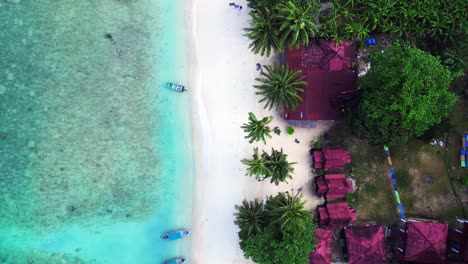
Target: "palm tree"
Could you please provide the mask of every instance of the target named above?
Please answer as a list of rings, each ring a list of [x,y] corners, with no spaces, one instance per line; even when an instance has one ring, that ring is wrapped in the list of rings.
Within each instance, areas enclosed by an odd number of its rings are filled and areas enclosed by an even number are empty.
[[[299,195],[293,196],[288,192],[283,193],[278,193],[278,195],[269,200],[267,210],[270,216],[274,223],[279,224],[281,230],[301,231],[305,230],[306,222],[311,220],[312,214],[304,208],[305,201],[301,201],[302,195],[298,196]]]
[[[268,8],[255,10],[249,13],[252,18],[250,22],[250,28],[243,29],[248,33],[244,34],[252,41],[249,47],[256,54],[260,53],[262,56],[266,53],[267,56],[270,56],[272,49],[275,53],[280,47],[278,36],[278,29],[274,25],[272,13]]]
[[[314,13],[310,12],[310,8],[315,8],[316,5],[313,6],[309,4],[306,8],[296,6],[295,4],[290,1],[285,4],[277,4],[277,14],[274,19],[279,25],[280,46],[288,45],[290,47],[302,45],[308,46],[309,42],[309,39],[315,37],[315,35],[318,31],[318,27],[313,22],[317,10],[313,10]]]
[[[279,151],[272,148],[272,152],[269,156],[265,151],[262,156],[266,159],[266,167],[268,168],[269,174],[266,175],[271,178],[270,182],[277,185],[281,182],[287,182],[287,179],[292,179],[292,175],[291,175],[294,171],[293,165],[297,162],[291,162],[291,163],[287,161],[287,154],[284,154],[282,149]]]
[[[265,117],[260,120],[258,120],[256,116],[253,113],[249,112],[249,121],[248,123],[244,123],[241,127],[244,131],[244,132],[249,134],[244,138],[250,138],[249,143],[262,140],[265,145],[266,143],[265,137],[267,137],[271,138],[270,131],[271,131],[269,126],[267,125],[273,120],[273,116],[267,117]]]
[[[235,208],[238,211],[234,213],[235,217],[234,223],[240,228],[239,237],[243,239],[255,234],[262,233],[263,228],[267,221],[265,212],[261,203],[256,198],[254,201],[250,201],[244,200],[241,205],[236,205]]]
[[[266,159],[262,156],[264,155],[259,155],[258,150],[258,148],[254,148],[254,153],[252,157],[252,159],[245,159],[241,160],[242,163],[248,166],[246,176],[252,176],[254,175],[257,180],[258,180],[260,176],[266,176],[270,175],[270,171],[267,167],[266,163]]]
[[[301,75],[300,71],[289,70],[288,65],[280,67],[276,63],[273,67],[269,66],[265,66],[265,70],[261,74],[262,78],[257,78],[255,79],[263,84],[253,86],[260,91],[254,93],[263,97],[259,102],[266,102],[265,107],[271,110],[274,106],[276,109],[283,107],[288,110],[293,110],[302,99],[300,95],[298,95],[304,91],[301,87],[308,85],[305,81],[300,80]]]

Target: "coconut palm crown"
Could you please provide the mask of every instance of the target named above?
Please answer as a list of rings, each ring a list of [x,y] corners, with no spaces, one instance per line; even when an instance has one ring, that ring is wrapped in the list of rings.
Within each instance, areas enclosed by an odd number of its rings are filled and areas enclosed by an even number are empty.
[[[292,110],[302,101],[302,97],[300,95],[304,90],[300,87],[304,87],[308,84],[301,79],[301,71],[290,70],[287,65],[281,66],[275,64],[273,67],[269,66],[264,66],[265,70],[261,74],[261,78],[256,78],[256,81],[261,82],[261,84],[253,86],[259,90],[254,94],[262,96],[262,99],[258,102],[266,102],[264,108],[268,108],[270,110],[274,107],[278,109],[283,106],[287,110]]]
[[[247,33],[245,35],[252,41],[249,47],[255,54],[261,53],[262,57],[265,53],[268,56],[270,56],[271,51],[275,52],[279,50],[280,46],[278,33],[278,29],[274,24],[272,12],[269,8],[264,8],[253,11],[249,13],[252,19],[250,22],[250,27],[243,30]]]
[[[274,19],[279,25],[280,46],[286,45],[290,47],[302,45],[307,46],[309,43],[309,39],[314,37],[318,31],[318,27],[312,22],[316,14],[311,14],[310,10],[313,8],[318,12],[317,5],[308,5],[304,7],[297,6],[290,1],[289,2],[277,5],[277,13]]]
[[[263,205],[256,198],[254,201],[250,201],[244,200],[241,205],[236,205],[234,209],[238,210],[234,213],[235,219],[234,223],[240,228],[239,237],[242,239],[262,232],[263,227],[266,225],[267,219],[266,213],[263,209]]]
[[[266,175],[272,178],[271,179],[270,182],[277,185],[281,182],[287,182],[288,179],[292,179],[292,174],[294,171],[293,165],[297,162],[288,162],[287,158],[287,154],[284,154],[282,149],[279,151],[272,148],[272,152],[269,156],[265,151],[263,155],[266,160],[266,165],[270,173]]]
[[[312,220],[312,214],[304,208],[305,201],[301,200],[303,194],[299,195],[293,196],[288,192],[280,193],[272,199],[270,199],[267,205],[267,210],[271,219],[274,219],[274,223],[278,224],[283,231],[287,230],[300,231],[305,230],[306,226],[306,222]]]
[[[267,166],[267,161],[263,155],[259,155],[258,150],[258,148],[254,148],[254,154],[252,155],[252,159],[245,159],[241,160],[242,163],[248,166],[246,176],[255,176],[256,179],[259,180],[261,175],[262,176],[267,176],[271,174],[271,173]]]
[[[256,116],[253,113],[249,112],[249,121],[248,123],[244,123],[241,127],[247,135],[245,138],[250,138],[249,143],[253,143],[255,141],[259,142],[258,141],[262,140],[265,145],[266,141],[265,137],[267,137],[271,138],[270,131],[271,133],[270,127],[267,125],[273,120],[273,116],[267,117],[265,117],[260,120],[258,120]]]

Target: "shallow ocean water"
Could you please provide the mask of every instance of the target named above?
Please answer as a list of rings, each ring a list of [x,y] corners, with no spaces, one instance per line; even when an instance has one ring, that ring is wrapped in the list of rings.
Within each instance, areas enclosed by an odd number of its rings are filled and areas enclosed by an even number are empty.
[[[161,233],[174,228],[191,227],[192,171],[188,95],[175,93],[163,87],[166,81],[174,81],[186,84],[188,79],[186,28],[184,17],[178,14],[185,9],[182,2],[167,0],[140,1],[136,0],[103,0],[99,1],[7,0],[0,3],[0,127],[0,263],[160,263],[169,258],[180,256],[190,256],[190,238],[170,243],[160,240]]]

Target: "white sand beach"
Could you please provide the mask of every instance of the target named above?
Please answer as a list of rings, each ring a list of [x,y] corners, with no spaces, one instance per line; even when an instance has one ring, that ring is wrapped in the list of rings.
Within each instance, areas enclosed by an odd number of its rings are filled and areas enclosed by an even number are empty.
[[[195,170],[193,225],[193,258],[191,263],[201,264],[214,263],[251,263],[245,259],[238,245],[237,228],[233,222],[234,206],[244,199],[263,198],[268,195],[293,189],[294,194],[301,187],[306,198],[308,208],[314,208],[323,201],[312,194],[310,182],[313,178],[310,169],[309,143],[331,125],[320,122],[315,129],[296,128],[295,135],[286,135],[287,124],[273,111],[264,110],[262,105],[258,103],[259,98],[254,93],[253,85],[259,74],[255,68],[256,63],[271,64],[272,60],[252,54],[248,47],[249,41],[244,35],[243,28],[247,27],[249,18],[247,5],[245,1],[240,2],[244,9],[240,12],[222,1],[194,0],[191,8],[192,22],[191,75],[190,84],[192,88],[190,92],[192,108],[193,146]],[[245,166],[239,161],[243,158],[250,157],[256,144],[249,144],[240,126],[247,121],[249,111],[261,118],[269,115],[276,116],[270,127],[278,126],[282,131],[281,136],[274,135],[267,141],[267,145],[260,144],[259,148],[268,151],[273,147],[278,149],[282,147],[290,160],[296,162],[294,177],[289,183],[276,186],[268,181],[259,182],[252,178],[245,176]],[[296,137],[301,143],[295,143]]]

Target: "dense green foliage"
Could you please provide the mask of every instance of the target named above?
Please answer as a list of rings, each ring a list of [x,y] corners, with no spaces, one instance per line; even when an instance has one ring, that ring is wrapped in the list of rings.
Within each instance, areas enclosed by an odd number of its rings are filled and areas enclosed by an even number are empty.
[[[317,1],[296,0],[296,1],[283,1],[249,1],[249,5],[255,9],[249,13],[251,17],[250,27],[244,29],[248,38],[252,41],[249,47],[254,53],[269,56],[272,51],[277,52],[281,51],[284,46],[291,46],[308,45],[309,39],[315,36],[318,31],[315,21],[319,11],[319,6]]]
[[[277,185],[281,182],[287,182],[287,179],[292,179],[292,175],[291,175],[294,171],[293,165],[297,163],[293,162],[288,162],[287,158],[287,154],[283,153],[282,148],[280,151],[273,149],[270,155],[264,151],[260,156],[258,153],[258,148],[254,148],[254,153],[251,159],[245,159],[241,160],[242,163],[248,166],[246,176],[255,176],[257,180],[261,177],[270,178],[270,182]]]
[[[410,39],[428,40],[442,45],[452,43],[463,37],[467,28],[467,2],[463,0],[442,1],[438,0],[416,1],[376,0],[371,1],[365,0],[335,0],[331,9],[327,14],[321,17],[323,25],[321,29],[321,37],[327,38],[344,39],[352,39],[356,37],[362,38],[367,37],[369,33],[393,33],[405,38]]]
[[[368,138],[371,143],[392,145],[406,142],[410,137],[422,135],[430,126],[440,123],[450,112],[456,100],[455,95],[448,91],[452,78],[450,71],[442,65],[438,58],[416,48],[411,47],[407,44],[397,42],[386,48],[384,52],[376,52],[370,56],[371,67],[368,73],[358,82],[363,91],[362,99],[352,124],[354,132],[361,137]]]
[[[267,137],[271,138],[270,131],[271,133],[270,127],[267,125],[272,122],[273,118],[274,117],[265,117],[260,120],[258,120],[256,116],[253,113],[249,112],[249,121],[248,123],[244,123],[241,127],[244,131],[245,133],[249,133],[244,137],[249,139],[249,143],[262,140],[265,145],[266,141],[265,137]]]
[[[266,212],[263,208],[263,205],[259,203],[258,198],[253,201],[244,200],[241,205],[236,205],[235,208],[238,211],[234,214],[236,218],[234,222],[240,229],[239,236],[242,240],[253,235],[261,233],[267,222],[267,217]]]
[[[308,257],[314,248],[315,240],[315,225],[312,221],[312,213],[303,207],[304,201],[301,200],[302,196],[293,196],[286,192],[269,198],[264,209],[257,201],[251,202],[244,201],[242,205],[236,206],[235,221],[236,225],[240,228],[239,234],[240,242],[240,246],[243,251],[246,258],[251,258],[255,263],[266,264],[307,263]],[[256,230],[248,235],[250,230]],[[256,208],[254,211],[252,207]]]
[[[262,78],[256,78],[256,80],[262,83],[258,85],[253,86],[260,91],[254,93],[263,97],[259,102],[266,102],[265,108],[272,109],[274,106],[276,109],[283,107],[288,110],[294,109],[302,99],[300,95],[304,90],[300,87],[305,87],[307,83],[301,80],[301,72],[299,71],[290,70],[287,65],[281,67],[275,64],[273,67],[269,66],[264,66],[265,70],[261,74]]]

